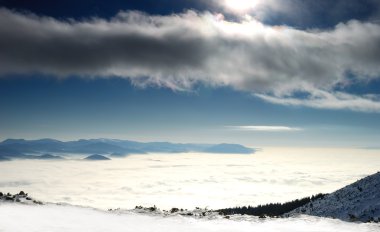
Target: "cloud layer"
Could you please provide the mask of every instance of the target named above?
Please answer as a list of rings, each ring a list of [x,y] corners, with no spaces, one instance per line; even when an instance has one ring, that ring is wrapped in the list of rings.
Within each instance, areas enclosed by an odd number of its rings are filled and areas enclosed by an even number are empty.
[[[191,11],[181,14],[165,16],[153,16],[138,12],[121,12],[109,20],[94,18],[82,21],[68,20],[59,20],[52,18],[14,12],[3,8],[0,12],[0,75],[37,72],[62,77],[77,75],[84,77],[110,77],[114,76],[131,79],[134,84],[143,86],[150,85],[162,86],[177,90],[190,90],[195,83],[201,83],[213,86],[229,86],[237,90],[248,91],[265,100],[275,103],[289,105],[302,105],[321,108],[346,109],[365,111],[380,111],[380,103],[376,97],[360,96],[332,91],[336,85],[351,85],[346,74],[354,74],[356,82],[366,82],[380,77],[380,28],[379,24],[354,21],[337,25],[333,30],[323,31],[305,31],[287,27],[275,27],[267,26],[254,19],[248,17],[240,22],[228,22],[220,14],[202,13]],[[296,98],[295,94],[300,91],[308,93],[307,98]],[[331,99],[335,100],[333,107],[325,102]]]
[[[21,190],[29,193],[36,199],[51,202],[64,202],[74,205],[79,205],[105,209],[113,208],[130,209],[137,205],[150,206],[155,205],[162,209],[170,209],[174,207],[193,209],[197,207],[206,207],[214,209],[240,205],[256,205],[274,202],[283,202],[300,198],[321,192],[328,193],[352,183],[360,178],[378,171],[380,163],[380,157],[377,150],[314,148],[287,148],[283,147],[273,148],[267,147],[253,155],[225,155],[219,158],[212,154],[202,153],[166,154],[132,155],[125,158],[96,162],[72,160],[72,155],[65,156],[66,160],[16,160],[9,162],[0,162],[0,174],[1,192],[17,193]]]
[[[256,131],[273,132],[287,132],[296,131],[300,131],[303,129],[299,128],[284,126],[255,126],[249,125],[251,126],[230,126],[226,127],[234,130],[247,131]]]

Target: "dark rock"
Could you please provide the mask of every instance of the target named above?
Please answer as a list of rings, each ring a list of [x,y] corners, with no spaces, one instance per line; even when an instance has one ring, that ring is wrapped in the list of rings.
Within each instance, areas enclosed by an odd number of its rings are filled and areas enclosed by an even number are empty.
[[[41,205],[43,204],[41,201],[33,200],[33,203]]]
[[[150,211],[152,211],[152,212],[157,210],[157,207],[155,206],[153,207],[146,208]]]
[[[350,219],[350,221],[357,221],[357,217],[353,214],[348,214],[348,215]]]
[[[170,213],[175,213],[179,211],[179,209],[177,208],[172,208],[170,211]]]

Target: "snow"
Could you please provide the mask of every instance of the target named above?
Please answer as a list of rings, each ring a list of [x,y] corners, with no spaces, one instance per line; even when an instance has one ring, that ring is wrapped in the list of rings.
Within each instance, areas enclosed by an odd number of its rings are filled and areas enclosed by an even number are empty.
[[[364,222],[371,221],[380,221],[380,172],[366,177],[356,182],[334,192],[328,195],[322,199],[318,199],[302,207],[301,207],[290,213],[290,215],[299,213],[317,216],[325,217],[338,218],[342,220],[353,221],[360,221]]]
[[[293,218],[271,219],[259,219],[256,217],[244,217],[239,219],[231,220],[220,218],[212,220],[178,216],[167,217],[144,215],[131,212],[110,212],[97,210],[89,208],[49,204],[50,205],[28,205],[9,203],[0,203],[0,232],[39,232],[43,231],[56,232],[68,232],[72,231],[89,232],[119,232],[123,231],[144,232],[159,232],[163,231],[167,232],[174,231],[188,232],[192,231],[203,232],[251,231],[270,232],[274,231],[279,232],[306,232],[310,231],[327,232],[335,232],[339,231],[350,232],[370,232],[380,231],[380,225],[371,223],[352,223],[331,219],[327,219],[309,216],[302,216]]]

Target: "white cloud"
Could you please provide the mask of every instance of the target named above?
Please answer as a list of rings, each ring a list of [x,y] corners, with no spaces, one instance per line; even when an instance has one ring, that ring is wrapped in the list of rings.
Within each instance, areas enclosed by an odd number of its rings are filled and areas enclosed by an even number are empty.
[[[195,83],[201,83],[212,86],[229,86],[237,90],[250,92],[270,102],[291,105],[298,105],[321,108],[354,110],[380,112],[378,99],[333,92],[334,85],[350,82],[346,78],[347,73],[354,73],[356,83],[366,82],[380,77],[380,25],[355,21],[337,25],[333,30],[319,31],[304,31],[289,27],[271,27],[251,18],[247,18],[240,22],[230,22],[224,19],[222,15],[215,15],[208,12],[200,13],[191,11],[181,14],[162,16],[153,16],[138,12],[121,12],[109,20],[97,18],[81,21],[70,20],[64,21],[52,18],[14,12],[3,8],[0,12],[0,76],[12,73],[43,73],[59,77],[77,75],[86,78],[103,77],[113,77],[128,78],[135,84],[141,86],[162,86],[177,90],[190,90]],[[314,97],[316,92],[323,93],[327,96],[307,99],[288,97],[298,91],[305,91]]]
[[[91,163],[83,161],[70,160],[70,155],[66,156],[67,160],[48,161],[44,160],[16,160],[9,162],[0,162],[0,182],[18,181],[19,185],[13,185],[1,186],[1,192],[15,193],[22,190],[28,193],[35,199],[51,202],[63,202],[75,205],[87,206],[105,209],[112,208],[131,209],[137,205],[150,206],[156,205],[162,209],[170,209],[176,207],[191,209],[198,207],[207,207],[215,209],[239,205],[257,205],[272,202],[284,202],[300,198],[321,192],[328,193],[352,183],[361,177],[374,173],[379,170],[380,162],[379,151],[373,150],[317,148],[293,148],[279,147],[275,148],[265,147],[253,155],[227,155],[217,158],[215,154],[197,153],[185,153],[180,155],[164,154],[133,155],[126,158]],[[6,221],[1,217],[0,226]],[[257,143],[253,137],[250,142]],[[24,182],[31,183],[25,186]],[[285,135],[277,138],[282,139]]]
[[[257,5],[261,3],[263,1],[257,0],[213,0],[213,4],[221,7],[224,8],[225,11],[239,14],[246,13],[253,11],[257,6]]]
[[[314,93],[306,98],[301,99],[293,97],[278,97],[262,94],[256,94],[256,96],[266,101],[277,104],[295,106],[304,106],[316,108],[327,109],[347,109],[356,111],[367,112],[380,112],[380,102],[378,97],[369,95],[365,96],[358,96],[340,92],[331,92],[331,93],[323,91],[314,91]]]
[[[256,131],[273,132],[283,132],[300,131],[304,129],[294,127],[280,126],[256,126],[250,125],[248,126],[228,126],[226,127],[234,130],[247,131]]]

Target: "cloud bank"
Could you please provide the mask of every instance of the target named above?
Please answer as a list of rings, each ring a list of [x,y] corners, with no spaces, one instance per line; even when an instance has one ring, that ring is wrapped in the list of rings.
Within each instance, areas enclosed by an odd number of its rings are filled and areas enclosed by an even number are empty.
[[[234,130],[249,131],[256,131],[273,132],[287,132],[296,131],[300,131],[303,129],[299,128],[284,126],[254,126],[250,125],[252,126],[230,126],[226,127]]]
[[[229,86],[237,90],[249,92],[272,103],[336,109],[380,112],[380,103],[376,96],[358,95],[333,91],[336,85],[350,85],[352,80],[347,78],[347,74],[353,74],[355,83],[364,83],[380,77],[380,25],[355,21],[339,24],[332,30],[312,30],[306,31],[284,26],[280,27],[267,26],[249,16],[240,22],[230,22],[224,19],[223,15],[206,12],[202,13],[191,11],[185,13],[165,16],[153,16],[138,12],[121,12],[109,20],[94,18],[80,21],[70,20],[58,20],[53,18],[15,12],[2,8],[0,12],[0,75],[5,76],[12,73],[42,73],[60,77],[75,75],[87,78],[104,77],[115,77],[128,78],[135,84],[141,86],[162,86],[177,90],[189,90],[197,83],[213,86]],[[295,95],[299,92],[307,93],[306,97],[300,98]],[[328,102],[333,99],[333,103]]]
[[[15,193],[21,190],[30,193],[33,198],[50,202],[64,202],[74,205],[88,206],[103,209],[115,208],[132,209],[137,205],[150,206],[155,205],[162,209],[170,209],[176,207],[191,209],[198,207],[207,207],[213,209],[222,208],[239,205],[256,205],[274,202],[284,202],[300,198],[321,192],[326,193],[332,192],[365,176],[374,173],[379,170],[380,162],[379,150],[315,148],[302,148],[266,147],[252,156],[240,155],[225,155],[221,158],[215,157],[215,154],[199,153],[186,153],[175,155],[171,153],[166,153],[143,155],[132,155],[125,158],[97,162],[70,160],[71,155],[66,156],[67,160],[15,160],[11,162],[0,162],[0,181],[3,185],[0,191],[5,192]],[[14,183],[9,184],[10,180]]]

